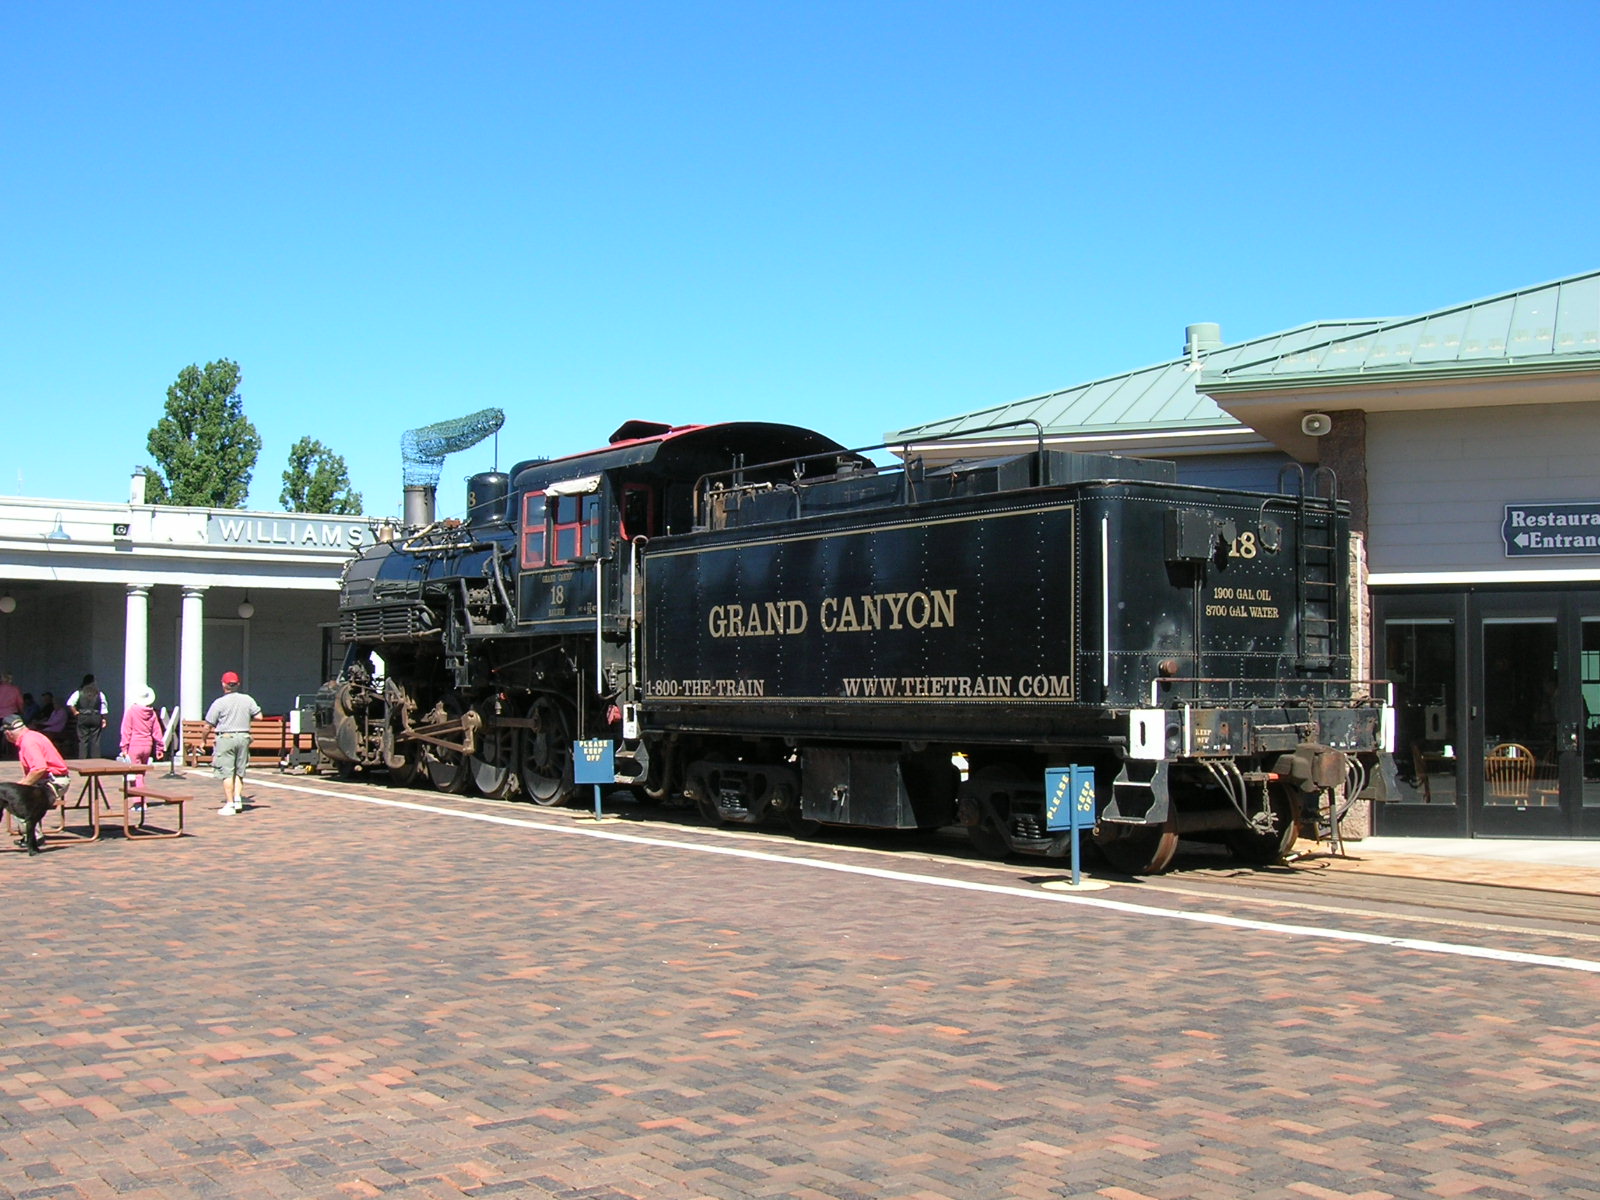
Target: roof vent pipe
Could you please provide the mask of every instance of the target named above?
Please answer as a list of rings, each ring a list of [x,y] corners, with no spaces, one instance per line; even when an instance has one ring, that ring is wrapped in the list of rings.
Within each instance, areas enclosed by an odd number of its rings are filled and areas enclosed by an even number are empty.
[[[1191,367],[1197,368],[1205,354],[1221,349],[1223,344],[1219,324],[1207,322],[1193,324],[1186,326],[1184,353]]]

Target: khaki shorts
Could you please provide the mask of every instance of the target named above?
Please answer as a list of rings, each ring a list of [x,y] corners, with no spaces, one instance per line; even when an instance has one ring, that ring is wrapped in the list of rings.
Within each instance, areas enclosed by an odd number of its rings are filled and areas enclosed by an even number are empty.
[[[250,735],[244,732],[218,733],[213,758],[213,776],[219,779],[244,778],[249,764]]]

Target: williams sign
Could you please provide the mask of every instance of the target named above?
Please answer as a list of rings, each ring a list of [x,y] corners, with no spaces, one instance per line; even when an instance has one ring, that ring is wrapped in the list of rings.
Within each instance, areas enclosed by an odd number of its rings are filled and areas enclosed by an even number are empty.
[[[1579,555],[1600,555],[1600,500],[1557,503],[1522,503],[1506,505],[1502,532],[1506,557],[1537,557]]]
[[[210,514],[207,518],[207,544],[214,545],[301,550],[336,550],[351,551],[375,541],[372,530],[364,520],[343,520],[327,518],[312,518],[229,516]]]

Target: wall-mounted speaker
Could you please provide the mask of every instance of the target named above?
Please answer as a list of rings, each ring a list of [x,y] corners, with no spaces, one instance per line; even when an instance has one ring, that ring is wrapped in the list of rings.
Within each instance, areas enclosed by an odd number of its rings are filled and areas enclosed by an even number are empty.
[[[1305,414],[1301,421],[1301,429],[1303,434],[1312,437],[1323,437],[1332,430],[1332,419],[1328,414],[1314,412]]]

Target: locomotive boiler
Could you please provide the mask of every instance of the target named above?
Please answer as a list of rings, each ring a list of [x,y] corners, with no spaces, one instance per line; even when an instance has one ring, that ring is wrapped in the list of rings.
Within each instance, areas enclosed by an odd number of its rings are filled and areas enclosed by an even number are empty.
[[[344,771],[384,769],[393,780],[556,805],[571,798],[574,738],[613,740],[619,780],[654,801],[681,796],[717,822],[782,821],[801,834],[833,827],[932,828],[959,824],[982,852],[1063,855],[1071,843],[1043,770],[1068,764],[1092,768],[1096,785],[1095,842],[1116,867],[1135,873],[1164,869],[1182,833],[1222,840],[1252,862],[1276,858],[1329,796],[1382,798],[1391,716],[1385,685],[1351,678],[1348,515],[1323,474],[1270,494],[1177,484],[1171,464],[1046,450],[932,468],[914,458],[886,466],[805,428],[757,422],[675,427],[630,421],[599,450],[471,478],[466,518],[401,531],[351,560],[341,588],[340,635],[350,648],[343,671],[318,696],[318,747]]]

